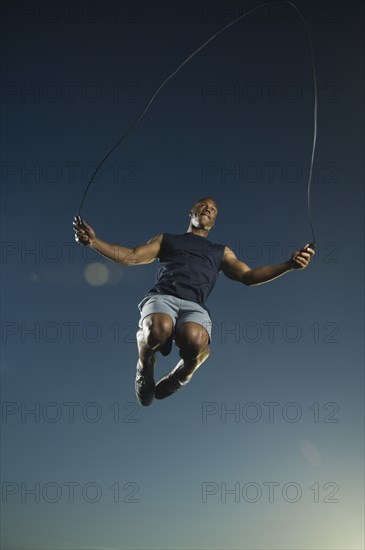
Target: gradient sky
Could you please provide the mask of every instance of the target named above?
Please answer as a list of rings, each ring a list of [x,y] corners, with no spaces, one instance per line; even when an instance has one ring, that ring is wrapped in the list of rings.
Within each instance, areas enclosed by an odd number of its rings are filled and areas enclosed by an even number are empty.
[[[362,1],[296,1],[311,29],[318,75],[318,135],[312,191],[312,211],[318,251],[307,270],[293,272],[265,285],[245,288],[221,275],[208,303],[214,325],[211,355],[187,387],[173,397],[142,409],[134,395],[138,303],[153,285],[157,263],[130,268],[113,263],[74,242],[72,223],[92,169],[135,119],[159,85],[191,53],[220,28],[258,3],[213,1],[3,2],[2,92],[2,362],[1,473],[3,550],[118,549],[363,549],[363,525],[363,307],[364,9]],[[191,204],[203,195],[215,198],[220,210],[210,240],[228,245],[251,267],[286,261],[294,249],[311,241],[307,212],[307,182],[313,130],[313,92],[309,49],[303,25],[288,4],[278,3],[256,12],[213,41],[165,86],[138,127],[107,161],[89,191],[82,214],[103,240],[133,246],[162,232],[185,233]],[[157,378],[167,372],[179,361],[176,347],[168,358],[157,354]]]

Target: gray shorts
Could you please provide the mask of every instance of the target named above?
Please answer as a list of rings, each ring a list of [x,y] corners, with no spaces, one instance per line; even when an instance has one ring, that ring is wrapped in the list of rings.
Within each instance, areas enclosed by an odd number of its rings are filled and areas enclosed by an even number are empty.
[[[138,305],[141,315],[139,322],[139,327],[142,328],[142,320],[148,315],[155,313],[164,313],[169,315],[173,319],[174,328],[173,339],[180,326],[187,322],[194,322],[203,326],[207,331],[209,335],[209,341],[211,341],[212,322],[208,313],[205,309],[195,302],[184,300],[170,295],[162,294],[158,294],[145,297]]]

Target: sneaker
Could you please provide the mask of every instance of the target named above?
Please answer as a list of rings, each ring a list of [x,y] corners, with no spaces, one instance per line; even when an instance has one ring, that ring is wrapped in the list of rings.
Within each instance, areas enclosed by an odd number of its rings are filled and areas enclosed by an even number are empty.
[[[155,388],[155,399],[163,399],[177,392],[185,383],[180,382],[177,377],[175,373],[169,373],[169,374],[160,379]]]
[[[144,369],[142,370],[138,360],[137,365],[137,369],[135,381],[135,392],[137,397],[140,404],[144,406],[149,406],[152,402],[154,398],[155,389],[154,372],[154,368],[155,360],[152,366],[148,370]]]

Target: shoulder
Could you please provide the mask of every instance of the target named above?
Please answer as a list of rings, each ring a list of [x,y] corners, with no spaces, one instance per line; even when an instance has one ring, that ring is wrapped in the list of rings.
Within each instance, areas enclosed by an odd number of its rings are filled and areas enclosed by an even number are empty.
[[[184,234],[175,234],[167,232],[163,232],[163,233],[157,235],[151,238],[148,242],[148,243],[156,241],[160,242],[161,245],[163,241],[173,240],[180,237],[184,237]]]
[[[235,254],[231,248],[225,245],[223,245],[224,247],[224,257],[235,257]]]
[[[161,245],[163,238],[164,234],[162,233],[160,234],[155,236],[148,240],[147,244],[152,244],[152,243],[156,244],[160,244]]]
[[[222,260],[222,265],[226,265],[231,263],[233,261],[237,261],[237,258],[233,250],[229,247],[225,245],[224,246],[224,250]]]

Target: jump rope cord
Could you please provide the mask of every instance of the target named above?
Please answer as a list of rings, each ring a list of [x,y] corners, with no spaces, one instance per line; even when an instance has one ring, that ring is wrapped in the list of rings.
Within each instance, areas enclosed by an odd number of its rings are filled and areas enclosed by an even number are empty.
[[[253,8],[226,25],[218,31],[192,53],[169,75],[152,96],[141,113],[137,118],[118,140],[115,144],[104,157],[97,166],[85,189],[78,211],[78,217],[80,215],[83,204],[92,182],[103,164],[112,153],[118,146],[129,134],[142,119],[161,90],[170,79],[179,72],[181,68],[218,36],[242,19],[246,17],[251,13],[267,5],[280,3],[281,0],[272,1],[266,2]],[[309,175],[307,188],[308,210],[308,214],[309,222],[312,234],[312,241],[311,246],[313,247],[316,243],[311,215],[310,192],[317,135],[317,117],[318,95],[316,72],[315,67],[313,46],[310,31],[307,23],[301,12],[295,4],[287,0],[282,0],[282,3],[288,4],[294,8],[300,17],[305,27],[310,47],[313,73],[314,101],[314,119],[313,140]]]

